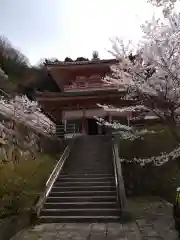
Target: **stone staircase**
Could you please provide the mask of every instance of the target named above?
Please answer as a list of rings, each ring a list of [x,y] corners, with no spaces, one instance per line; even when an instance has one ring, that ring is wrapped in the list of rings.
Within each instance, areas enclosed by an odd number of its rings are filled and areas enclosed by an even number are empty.
[[[52,188],[40,213],[40,222],[46,223],[55,222],[83,222],[88,221],[92,222],[105,221],[117,221],[120,216],[120,209],[117,202],[115,181],[113,165],[111,141],[107,136],[87,136],[85,137],[79,137],[73,146],[69,156],[65,163],[63,168],[60,174],[56,180]]]

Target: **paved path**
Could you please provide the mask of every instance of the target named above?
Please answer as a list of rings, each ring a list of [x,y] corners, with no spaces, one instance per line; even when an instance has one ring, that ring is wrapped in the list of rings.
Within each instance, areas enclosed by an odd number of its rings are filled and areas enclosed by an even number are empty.
[[[139,206],[138,214],[135,221],[131,223],[122,224],[116,223],[109,223],[105,224],[99,223],[87,224],[83,223],[75,224],[44,224],[38,225],[31,229],[22,232],[14,237],[13,240],[41,240],[39,239],[46,240],[174,240],[178,239],[177,234],[174,229],[173,224],[172,211],[172,207],[163,201],[147,203],[145,205],[143,201],[135,204],[137,210]]]
[[[102,224],[98,223],[100,224],[49,224],[37,226],[27,234],[27,232],[16,238],[16,239],[20,240],[21,239],[30,239],[34,240],[38,239],[49,240],[55,239],[66,240],[72,239],[73,240],[96,240],[113,239],[111,240],[117,239],[121,239],[135,240],[139,240],[139,235],[136,224],[130,224],[122,226],[123,225],[111,223],[106,224]]]
[[[39,225],[30,230],[22,232],[16,236],[13,240],[24,240],[22,239],[31,240],[40,240],[38,239],[47,240],[91,240],[173,240],[178,239],[175,231],[171,230],[171,227],[165,226],[164,227],[163,222],[159,221],[155,222],[155,224],[150,223],[143,220],[137,220],[137,222],[125,224],[123,225],[116,223],[100,224],[102,223],[86,224],[45,224]],[[162,227],[162,231],[158,230]]]

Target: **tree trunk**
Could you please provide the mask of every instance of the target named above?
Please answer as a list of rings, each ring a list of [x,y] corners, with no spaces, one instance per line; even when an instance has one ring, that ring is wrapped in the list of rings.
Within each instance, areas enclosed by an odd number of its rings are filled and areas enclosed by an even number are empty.
[[[176,143],[180,143],[180,137],[177,131],[177,126],[175,125],[170,124],[169,126],[168,124],[168,127],[176,142]]]
[[[174,113],[175,112],[171,111],[171,115],[170,116],[166,116],[165,120],[164,118],[164,123],[168,128],[174,138],[175,141],[178,145],[180,142],[180,137],[178,133],[178,130],[176,122],[174,117]]]

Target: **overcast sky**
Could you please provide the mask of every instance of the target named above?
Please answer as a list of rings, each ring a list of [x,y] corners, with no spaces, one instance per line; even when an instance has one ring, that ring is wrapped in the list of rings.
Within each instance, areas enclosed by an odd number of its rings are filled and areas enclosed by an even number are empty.
[[[146,0],[29,0],[0,0],[0,34],[5,36],[22,52],[29,58],[32,64],[36,64],[40,58],[56,57],[62,61],[67,56],[74,59],[80,56],[91,58],[93,50],[97,50],[101,58],[109,58],[107,51],[110,47],[109,38],[116,36],[127,39],[132,39],[137,42],[141,35],[140,24],[146,20],[151,18],[155,10],[151,5],[146,3]]]

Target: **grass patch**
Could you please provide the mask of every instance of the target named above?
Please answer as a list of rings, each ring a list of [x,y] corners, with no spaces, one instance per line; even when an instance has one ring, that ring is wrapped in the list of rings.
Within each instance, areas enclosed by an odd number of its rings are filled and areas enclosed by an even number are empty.
[[[156,208],[159,204],[161,201],[161,199],[157,197],[147,196],[142,196],[144,197],[139,197],[129,198],[128,201],[128,205],[129,209],[132,214],[134,218],[138,218],[154,212],[154,208]]]
[[[53,168],[57,161],[56,159],[48,155],[39,154],[36,160],[31,160],[21,161],[20,163],[13,165],[11,162],[9,163],[0,164],[0,218],[4,217],[22,212],[26,210],[30,210],[33,206],[38,197],[44,192],[45,188],[45,184]]]
[[[169,218],[169,216],[172,216],[172,206],[166,201],[159,197],[147,196],[142,196],[140,197],[129,198],[128,201],[128,206],[134,220],[137,219],[148,219],[155,220],[159,218],[159,216],[163,216],[162,215]]]

